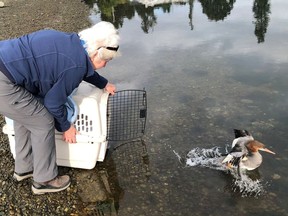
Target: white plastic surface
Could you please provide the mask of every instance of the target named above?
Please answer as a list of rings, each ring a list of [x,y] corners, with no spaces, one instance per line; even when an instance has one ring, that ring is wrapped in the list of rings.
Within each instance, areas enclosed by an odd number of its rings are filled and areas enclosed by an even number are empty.
[[[109,94],[103,90],[97,88],[85,82],[82,82],[76,92],[74,93],[73,98],[78,106],[79,113],[76,121],[74,124],[76,128],[80,133],[80,134],[76,136],[77,143],[67,143],[62,140],[62,133],[57,131],[55,136],[56,144],[57,164],[60,166],[64,166],[77,168],[90,169],[94,168],[97,162],[98,161],[104,161],[107,148],[107,142],[106,138],[107,134],[107,102]],[[11,153],[15,159],[15,141],[13,125],[13,120],[5,118],[6,124],[3,128],[3,132],[8,135]]]

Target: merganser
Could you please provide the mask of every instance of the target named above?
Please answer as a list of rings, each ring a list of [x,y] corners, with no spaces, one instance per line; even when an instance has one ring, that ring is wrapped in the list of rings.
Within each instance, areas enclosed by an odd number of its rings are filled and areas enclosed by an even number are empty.
[[[234,129],[235,138],[232,143],[232,148],[228,155],[223,159],[222,164],[226,164],[227,168],[233,168],[233,167],[238,169],[238,173],[242,170],[253,170],[257,168],[261,165],[262,161],[262,156],[259,152],[259,150],[267,152],[272,154],[276,154],[270,150],[266,148],[264,144],[254,139],[250,133],[246,130],[242,130]]]

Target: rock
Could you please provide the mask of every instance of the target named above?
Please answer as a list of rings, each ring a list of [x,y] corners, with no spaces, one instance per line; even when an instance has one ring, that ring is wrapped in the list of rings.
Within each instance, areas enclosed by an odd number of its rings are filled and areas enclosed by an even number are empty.
[[[282,177],[278,174],[273,174],[272,178],[275,180],[277,180],[281,178]]]
[[[0,1],[0,8],[4,7],[5,6],[4,2]]]
[[[108,199],[110,196],[109,189],[106,185],[104,181],[105,179],[105,175],[101,175],[104,174],[100,172],[88,171],[82,171],[84,172],[79,171],[77,174],[77,180],[79,183],[78,187],[79,189],[79,193],[78,193],[82,201],[87,203],[92,202],[104,201]]]

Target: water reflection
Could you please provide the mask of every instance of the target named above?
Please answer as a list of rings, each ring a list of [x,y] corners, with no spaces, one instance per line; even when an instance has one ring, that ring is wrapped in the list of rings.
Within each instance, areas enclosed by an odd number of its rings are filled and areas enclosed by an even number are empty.
[[[193,17],[193,11],[195,0],[169,1],[162,0],[154,1],[141,1],[117,0],[113,1],[99,0],[86,0],[86,3],[92,7],[94,15],[99,15],[101,20],[112,22],[117,28],[121,28],[124,24],[124,19],[126,18],[130,20],[137,15],[141,18],[141,28],[144,33],[150,33],[157,24],[157,14],[160,10],[163,13],[170,13],[172,4],[184,5],[188,4],[189,6],[188,16],[190,29],[194,30]],[[226,19],[232,13],[234,4],[235,4],[236,0],[198,0],[202,7],[202,13],[206,15],[209,20],[218,22]],[[254,0],[252,7],[252,10],[254,14],[255,22],[254,20],[255,28],[254,33],[257,39],[258,43],[263,43],[265,40],[265,35],[267,31],[269,22],[270,6],[271,8],[270,0]]]
[[[203,9],[203,13],[206,14],[209,20],[219,21],[220,20],[224,20],[229,14],[230,16],[231,11],[236,0],[228,0],[230,1],[224,0],[216,0],[218,1],[210,0],[199,0],[199,1],[201,4]]]
[[[256,19],[252,8],[255,1],[236,1],[230,5],[231,11],[222,14],[223,20],[211,21],[203,11],[202,2],[195,0],[182,3],[156,5],[147,8],[141,3],[124,1],[114,7],[114,15],[108,16],[104,19],[122,20],[119,32],[122,37],[121,46],[122,57],[113,61],[103,73],[115,83],[118,89],[147,89],[149,110],[145,141],[148,147],[150,168],[142,174],[137,175],[139,169],[125,160],[134,157],[132,153],[124,154],[116,153],[120,157],[115,160],[119,185],[126,193],[120,200],[119,215],[215,215],[227,214],[250,215],[288,215],[287,207],[284,203],[286,199],[287,180],[285,172],[287,165],[287,133],[287,100],[285,96],[287,92],[287,58],[285,54],[287,28],[285,10],[287,2],[283,0],[271,3],[272,15],[266,10],[266,17],[271,17],[264,33],[265,43],[258,44],[254,32]],[[267,157],[259,170],[261,175],[249,176],[254,182],[262,180],[256,187],[262,192],[261,185],[267,192],[262,196],[241,198],[240,187],[232,188],[237,183],[234,178],[218,170],[204,169],[197,167],[188,167],[178,162],[172,150],[182,155],[195,148],[209,148],[215,146],[224,146],[229,140],[230,129],[236,127],[244,127],[252,131],[258,131],[255,135],[269,145],[275,147],[275,151],[280,152],[276,159]],[[155,19],[153,27],[146,26],[146,34],[140,27],[144,17],[152,14]],[[98,8],[95,22],[104,18],[96,2],[93,9]],[[133,145],[125,146],[128,152],[134,149]],[[120,8],[126,8],[129,18],[124,16],[125,12]],[[115,15],[123,12],[121,19]],[[143,10],[141,17],[136,10]],[[136,160],[132,164],[137,164]]]
[[[254,32],[258,40],[258,43],[261,43],[265,41],[265,34],[267,31],[269,21],[270,7],[270,1],[268,0],[255,0],[253,5],[253,9],[255,21],[254,23],[255,25],[255,30]]]

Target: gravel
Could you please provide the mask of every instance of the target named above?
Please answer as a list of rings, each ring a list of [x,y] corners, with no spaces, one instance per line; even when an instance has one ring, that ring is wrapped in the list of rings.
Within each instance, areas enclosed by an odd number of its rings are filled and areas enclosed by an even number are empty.
[[[31,178],[20,183],[14,181],[12,177],[14,168],[14,161],[11,153],[10,153],[8,137],[2,133],[2,128],[5,123],[3,116],[0,116],[0,124],[1,128],[0,141],[0,215],[83,215],[99,215],[95,209],[95,203],[100,204],[105,207],[104,203],[109,204],[110,191],[106,181],[107,177],[107,173],[103,167],[97,166],[92,170],[84,170],[60,167],[58,172],[68,174],[72,177],[72,184],[67,190],[57,193],[38,195],[33,195],[31,189]],[[85,3],[79,0],[63,0],[59,1],[53,0],[4,0],[0,2],[0,40],[12,38],[44,28],[53,29],[69,32],[77,32],[91,25],[88,20],[89,12],[89,8]]]

